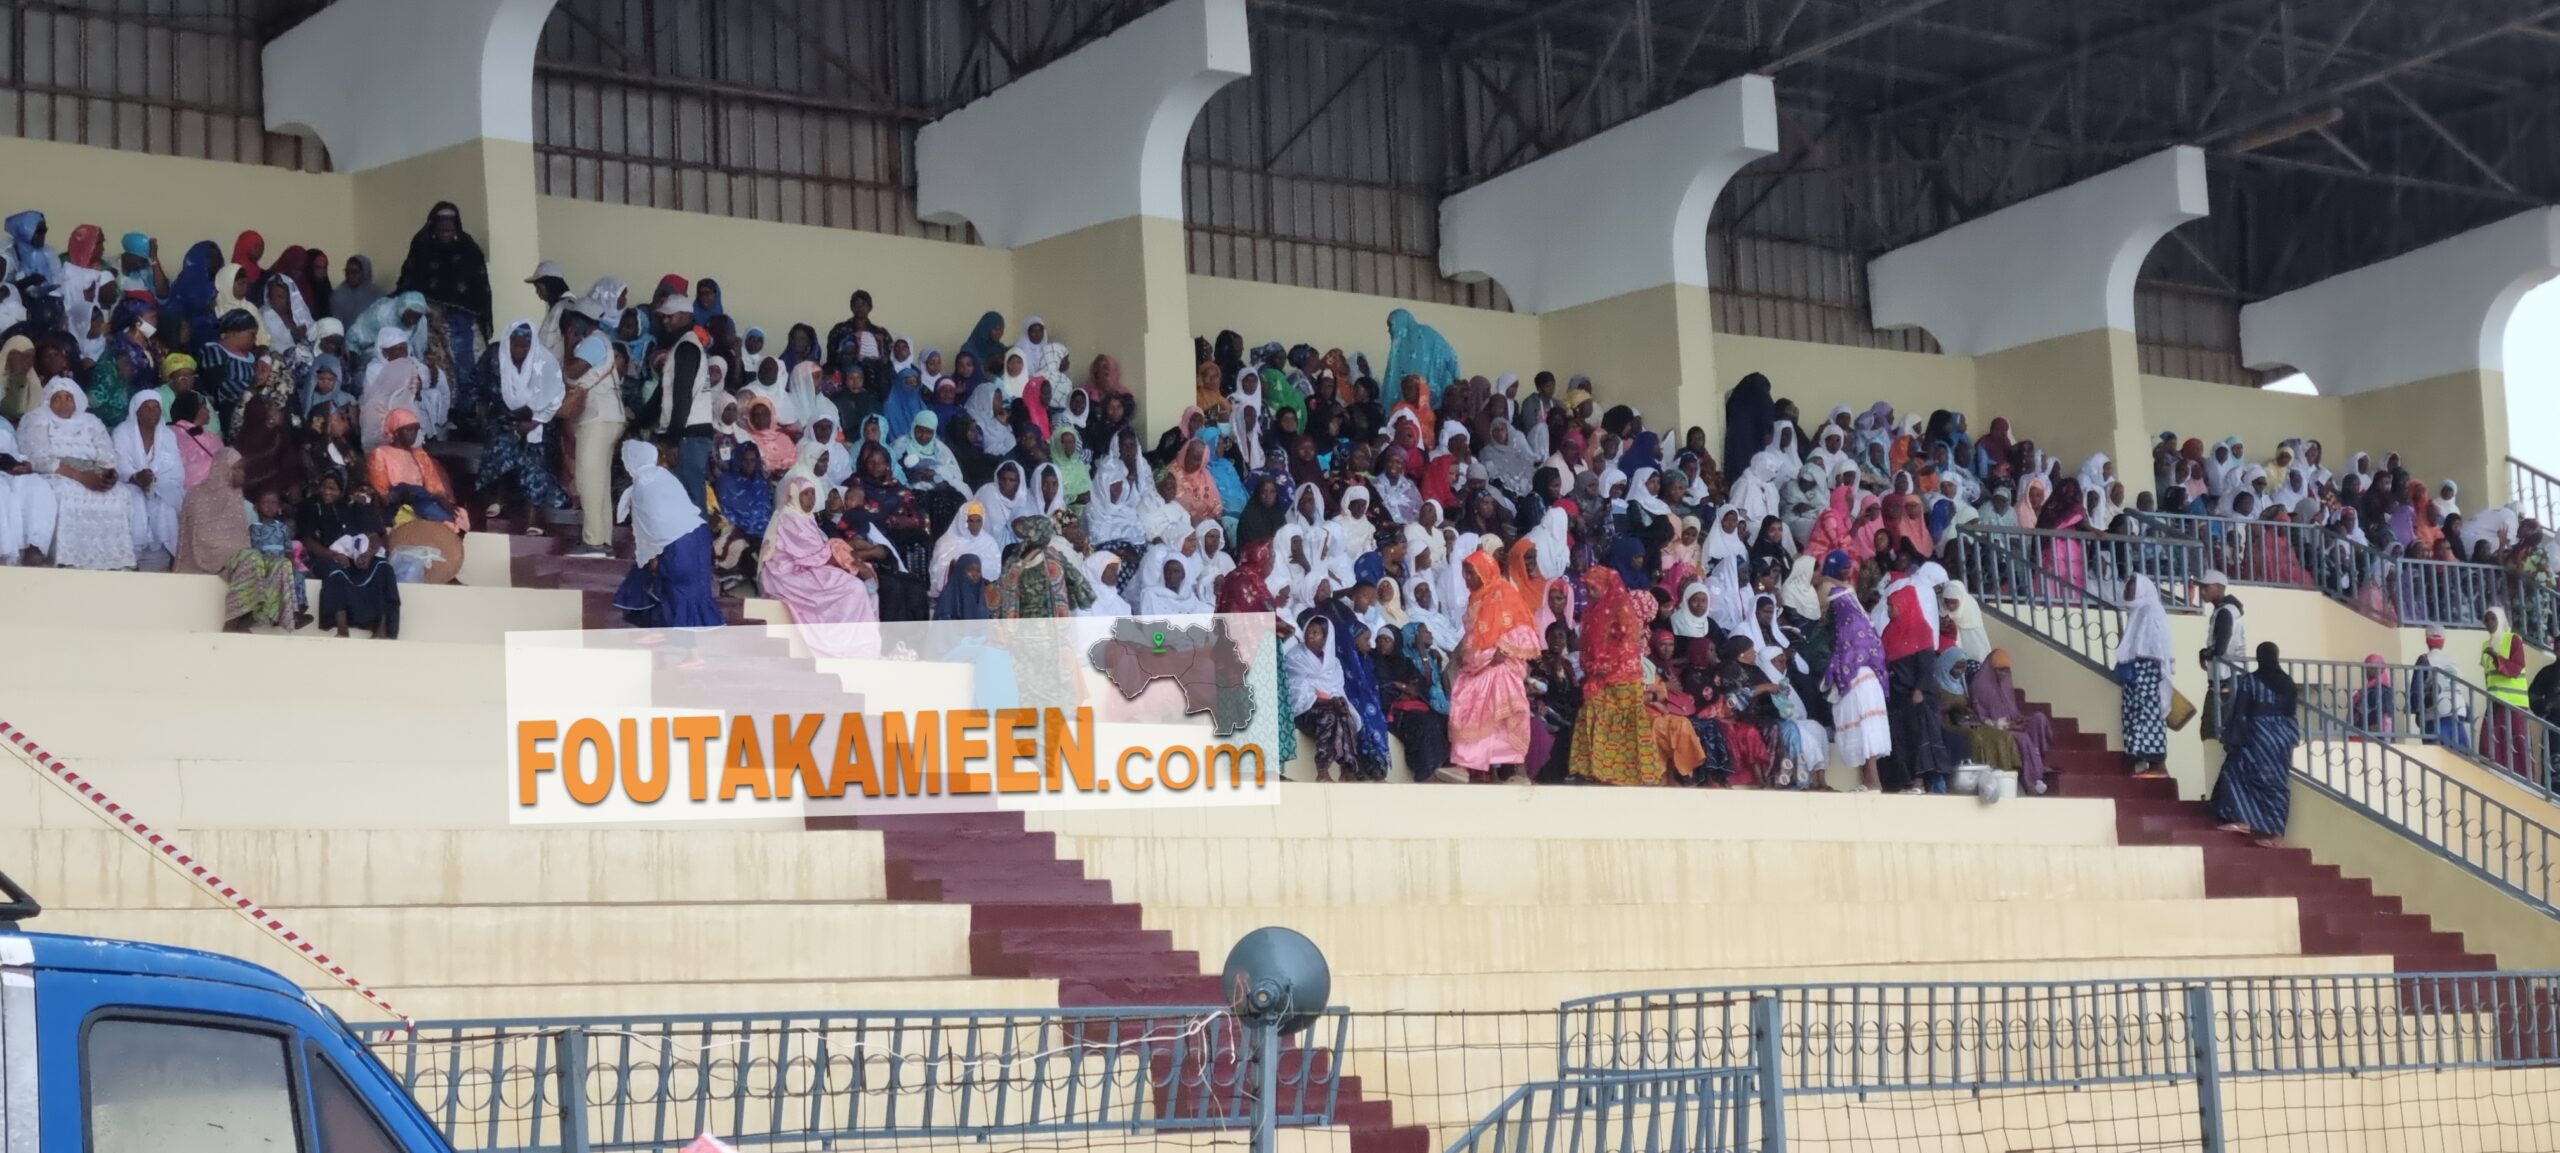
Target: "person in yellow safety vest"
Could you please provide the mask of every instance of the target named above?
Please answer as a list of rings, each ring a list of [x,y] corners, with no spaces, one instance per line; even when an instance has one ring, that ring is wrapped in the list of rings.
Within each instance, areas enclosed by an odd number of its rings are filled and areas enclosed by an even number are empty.
[[[2527,719],[2529,679],[2526,675],[2526,646],[2520,635],[2511,629],[2506,610],[2492,607],[2485,614],[2484,627],[2489,634],[2481,652],[2482,681],[2494,700],[2484,721],[2479,750],[2486,759],[2519,775],[2528,775],[2531,760]]]

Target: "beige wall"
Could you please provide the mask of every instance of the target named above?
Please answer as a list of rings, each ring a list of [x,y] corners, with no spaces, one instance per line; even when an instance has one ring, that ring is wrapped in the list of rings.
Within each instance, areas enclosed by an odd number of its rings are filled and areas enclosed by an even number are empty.
[[[1771,378],[1775,396],[1795,400],[1805,421],[1818,422],[1836,405],[1863,411],[1880,399],[1899,411],[1947,409],[1967,413],[1974,434],[1982,434],[1995,414],[1982,403],[1973,359],[1719,333],[1714,336],[1715,366],[1719,377],[1711,419],[1700,422],[1709,426],[1711,443],[1721,444],[1722,400],[1743,375],[1757,371]]]
[[[2056,338],[1976,358],[1981,404],[1987,413],[2010,418],[2016,432],[2062,460],[2068,472],[2093,453],[2108,452],[2119,462],[2119,474],[2139,478],[2154,433],[2145,417],[2135,336],[2125,330],[2103,329]],[[1988,420],[1976,421],[1976,430],[1988,428]]]
[[[1375,369],[1383,373],[1388,349],[1386,318],[1393,309],[1406,308],[1449,340],[1467,374],[1494,376],[1513,371],[1527,381],[1541,368],[1552,368],[1562,378],[1571,374],[1565,366],[1546,364],[1539,318],[1530,315],[1429,304],[1372,295],[1292,287],[1192,274],[1188,279],[1191,323],[1195,334],[1212,336],[1228,328],[1242,334],[1250,347],[1272,340],[1309,343],[1320,350],[1339,347],[1349,354],[1367,352]]]
[[[2293,810],[2287,840],[2310,851],[2317,860],[2372,879],[2377,893],[2401,897],[2407,909],[2431,916],[2436,929],[2462,933],[2469,951],[2495,954],[2502,969],[2547,969],[2560,967],[2560,922],[2520,906],[2516,899],[2435,853],[2319,791],[2297,782],[2292,790]]]
[[[339,174],[313,174],[266,166],[201,160],[15,138],[0,138],[0,171],[8,174],[7,212],[33,207],[47,214],[51,244],[59,250],[77,224],[96,223],[106,232],[108,251],[117,251],[123,232],[140,231],[160,239],[165,271],[176,276],[187,248],[198,240],[215,239],[228,255],[233,239],[245,228],[263,233],[271,256],[294,244],[320,247],[338,261],[357,251],[372,251],[379,263],[385,252],[359,249],[354,179]],[[389,250],[395,269],[399,250]]]
[[[657,280],[668,273],[720,280],[729,310],[747,326],[764,327],[778,346],[794,322],[808,322],[822,332],[845,315],[851,291],[867,287],[878,301],[876,320],[917,345],[956,352],[982,313],[994,309],[1015,320],[1013,256],[1003,250],[850,230],[757,221],[542,196],[537,199],[543,257],[562,261],[580,291],[599,276],[616,275],[630,282],[635,299],[644,303]],[[1096,350],[1070,330],[1057,333],[1081,358]]]
[[[1674,441],[1685,426],[1702,423],[1720,431],[1721,393],[1716,382],[1706,289],[1693,286],[1665,285],[1543,315],[1539,319],[1546,358],[1562,378],[1585,373],[1600,385],[1605,404],[1625,403],[1648,415],[1649,424]]]
[[[436,203],[451,200],[461,213],[464,227],[478,240],[488,260],[495,316],[488,319],[493,329],[517,318],[541,318],[542,306],[524,281],[541,258],[538,215],[535,207],[532,147],[529,143],[479,139],[354,175],[358,237],[386,288],[396,279],[410,242]]]
[[[1137,395],[1147,429],[1170,428],[1195,394],[1195,361],[1183,269],[1182,226],[1178,220],[1141,216],[1103,223],[1011,251],[1021,316],[1009,314],[1018,329],[1024,316],[1040,315],[1053,339],[1067,342],[1080,360],[1107,353],[1118,361],[1124,384]]]
[[[2179,378],[2145,375],[2141,379],[2146,411],[2153,419],[2152,435],[2163,429],[2174,430],[2183,438],[2202,438],[2208,446],[2227,436],[2238,435],[2252,459],[2271,460],[2280,441],[2295,438],[2322,441],[2327,468],[2341,469],[2355,449],[2375,446],[2351,441],[2347,427],[2345,402],[2335,397],[2306,396]]]
[[[2448,476],[2462,486],[2462,507],[2475,511],[2507,502],[2507,471],[2503,459],[2509,449],[2504,373],[2492,371],[2468,371],[2343,398],[2348,433],[2359,446],[2377,446],[2400,453],[2415,477],[2423,478],[2431,490]]]

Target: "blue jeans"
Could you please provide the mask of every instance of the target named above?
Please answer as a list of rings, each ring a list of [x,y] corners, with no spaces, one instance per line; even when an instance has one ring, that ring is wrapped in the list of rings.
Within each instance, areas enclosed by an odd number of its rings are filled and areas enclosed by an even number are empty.
[[[709,472],[713,440],[708,434],[689,434],[682,439],[677,474],[689,497],[698,508],[707,512],[706,486]]]
[[[2468,717],[2454,716],[2439,719],[2433,724],[2435,744],[2462,751],[2470,751]]]

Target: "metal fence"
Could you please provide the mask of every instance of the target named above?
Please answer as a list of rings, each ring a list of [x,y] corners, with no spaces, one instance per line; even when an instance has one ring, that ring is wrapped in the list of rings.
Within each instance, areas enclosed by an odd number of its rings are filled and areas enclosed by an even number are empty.
[[[1569,1001],[1560,1006],[1557,1066],[1564,1077],[1762,1066],[1770,1027],[1780,1041],[1769,1082],[1788,1094],[1931,1092],[2100,1085],[2196,1076],[2202,1059],[2192,1021],[2212,1021],[2214,1071],[2223,1076],[2346,1074],[2454,1067],[2560,1067],[2560,974],[2519,972],[2238,977],[2195,979],[1762,985],[1628,991]]]
[[[2350,540],[2317,526],[2159,513],[2134,513],[2135,522],[2161,534],[2196,543],[2205,549],[2205,559],[2234,583],[2316,590],[2387,626],[2480,627],[2489,608],[2503,609],[2528,643],[2548,648],[2560,623],[2560,592],[2528,575],[2496,565],[2408,558]]]
[[[2510,494],[2516,504],[2522,506],[2522,512],[2547,528],[2560,524],[2560,479],[2530,464],[2511,456],[2506,458],[2510,480]]]
[[[395,1024],[358,1026],[359,1034],[460,1153],[572,1153],[673,1148],[709,1132],[739,1146],[812,1149],[865,1140],[982,1139],[992,1134],[1152,1134],[1249,1128],[1258,1069],[1254,1031],[1215,1007],[1134,1008],[476,1020],[436,1023],[408,1033]],[[1332,1123],[1348,1015],[1336,1009],[1282,1047],[1276,1064],[1275,1122],[1285,1127]]]
[[[1771,1131],[1761,1117],[1764,1106],[1777,1100],[1760,1095],[1756,1069],[1725,1068],[1600,1075],[1524,1084],[1485,1118],[1448,1146],[1448,1153],[1618,1153],[1643,1149],[1682,1153],[1744,1153],[1785,1148],[1782,1113]]]

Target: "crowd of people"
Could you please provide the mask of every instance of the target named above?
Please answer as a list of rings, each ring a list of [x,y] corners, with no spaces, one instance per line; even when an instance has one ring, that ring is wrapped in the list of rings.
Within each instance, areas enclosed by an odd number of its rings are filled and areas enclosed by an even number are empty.
[[[544,533],[547,510],[580,509],[576,556],[611,556],[616,522],[631,525],[631,564],[614,602],[637,627],[684,629],[721,624],[720,595],[753,588],[810,625],[1216,612],[1278,615],[1288,757],[1301,740],[1326,778],[1383,778],[1395,740],[1414,774],[1439,779],[1809,788],[1835,770],[1876,791],[1943,791],[1961,762],[2014,770],[2031,793],[2047,788],[2050,722],[2027,710],[1943,541],[1970,524],[2144,534],[2140,512],[2301,521],[2365,544],[2367,525],[2419,556],[2461,549],[2549,577],[2552,545],[2531,522],[2461,517],[2452,486],[2415,488],[2395,458],[2328,471],[2318,442],[2281,445],[2271,467],[2246,462],[2244,445],[2162,437],[2151,485],[2133,492],[2103,454],[2071,474],[2003,419],[1974,434],[1964,413],[1837,409],[1812,420],[1755,373],[1731,391],[1722,431],[1658,429],[1584,377],[1466,375],[1448,341],[1402,309],[1385,318],[1386,359],[1226,333],[1198,342],[1194,403],[1152,436],[1108,355],[1076,364],[1059,332],[988,312],[949,353],[890,331],[861,291],[833,325],[790,324],[780,341],[729,314],[717,281],[667,275],[640,296],[611,276],[578,290],[555,261],[528,277],[543,313],[495,325],[487,261],[451,204],[438,204],[418,231],[392,285],[376,286],[370,261],[290,247],[269,262],[262,237],[196,244],[170,277],[151,237],[128,234],[112,255],[93,225],[55,252],[40,214],[8,217],[5,411],[14,418],[0,537],[10,560],[215,573],[226,581],[233,625],[303,623],[300,572],[323,577],[322,622],[397,632],[392,534],[419,522],[456,534],[479,518]],[[2065,576],[2121,588],[2127,768],[2163,772],[2175,666],[2159,589],[2144,574],[2091,572],[2077,555]],[[432,445],[476,444],[467,508]]]

